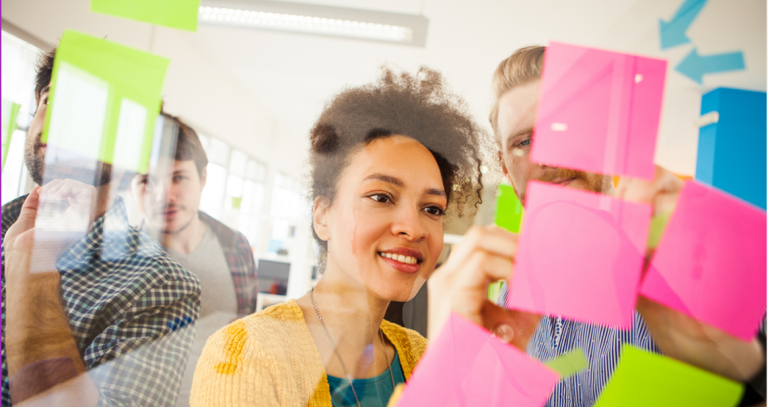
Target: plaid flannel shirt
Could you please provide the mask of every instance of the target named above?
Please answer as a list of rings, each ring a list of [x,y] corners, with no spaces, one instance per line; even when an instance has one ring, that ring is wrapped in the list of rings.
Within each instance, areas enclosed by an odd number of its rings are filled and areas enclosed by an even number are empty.
[[[243,234],[235,231],[203,212],[199,212],[199,218],[210,227],[218,239],[231,273],[237,297],[238,315],[242,317],[250,314],[256,311],[256,304],[258,292],[258,286],[257,271],[252,250],[249,243]]]
[[[55,265],[61,275],[61,298],[75,340],[89,375],[100,391],[99,406],[174,406],[194,334],[194,324],[199,313],[201,287],[197,278],[171,258],[157,242],[129,225],[123,201],[119,198],[106,214],[96,220],[88,234],[60,256]],[[19,216],[25,196],[2,206],[2,237]],[[11,407],[4,335],[2,341],[2,407]],[[2,297],[2,326],[5,333],[6,303]],[[3,251],[2,261],[3,289],[5,284]]]

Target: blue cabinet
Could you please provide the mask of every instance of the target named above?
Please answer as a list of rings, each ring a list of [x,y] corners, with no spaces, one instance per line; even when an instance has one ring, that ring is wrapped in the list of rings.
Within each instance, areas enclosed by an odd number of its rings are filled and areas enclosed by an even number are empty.
[[[732,194],[765,210],[766,206],[766,93],[726,88],[718,88],[702,96],[701,115],[717,112],[717,122],[700,128],[696,172],[695,179]]]

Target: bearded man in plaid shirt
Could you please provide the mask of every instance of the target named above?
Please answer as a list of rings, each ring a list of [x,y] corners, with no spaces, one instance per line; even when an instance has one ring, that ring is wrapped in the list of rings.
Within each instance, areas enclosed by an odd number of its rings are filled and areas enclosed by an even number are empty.
[[[112,168],[108,163],[97,162],[95,170],[62,163],[41,141],[55,50],[41,56],[36,79],[37,111],[28,130],[25,145],[25,162],[34,181],[42,186],[44,170],[46,184],[2,207],[3,263],[2,334],[2,407],[26,401],[33,405],[112,406],[172,406],[175,402],[194,333],[194,324],[199,314],[201,289],[199,280],[168,255],[157,242],[129,225],[124,203],[110,191]],[[76,238],[51,231],[68,217],[87,222]],[[49,202],[67,202],[68,208],[47,218]]]

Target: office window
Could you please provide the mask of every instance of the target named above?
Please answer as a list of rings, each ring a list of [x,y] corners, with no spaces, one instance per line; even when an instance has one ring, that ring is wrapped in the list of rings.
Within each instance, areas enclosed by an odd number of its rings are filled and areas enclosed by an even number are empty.
[[[2,30],[1,57],[2,65],[0,69],[2,98],[3,103],[13,102],[21,105],[16,122],[8,124],[17,130],[13,131],[7,153],[7,162],[4,163],[2,173],[2,205],[16,198],[25,192],[27,173],[23,158],[24,138],[32,117],[36,109],[34,90],[35,68],[38,55],[41,51],[36,47]]]

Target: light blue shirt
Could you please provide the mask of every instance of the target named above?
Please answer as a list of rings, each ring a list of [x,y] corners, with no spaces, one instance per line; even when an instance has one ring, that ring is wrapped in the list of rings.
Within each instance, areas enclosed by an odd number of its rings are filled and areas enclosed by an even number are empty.
[[[632,329],[626,331],[567,320],[557,317],[543,317],[528,345],[526,352],[532,357],[542,362],[546,362],[577,348],[582,348],[589,363],[588,368],[558,382],[546,405],[548,407],[593,406],[612,374],[620,357],[622,348],[625,343],[650,351],[660,353],[641,317],[635,310]],[[508,290],[505,282],[496,301],[501,305],[505,304]]]

